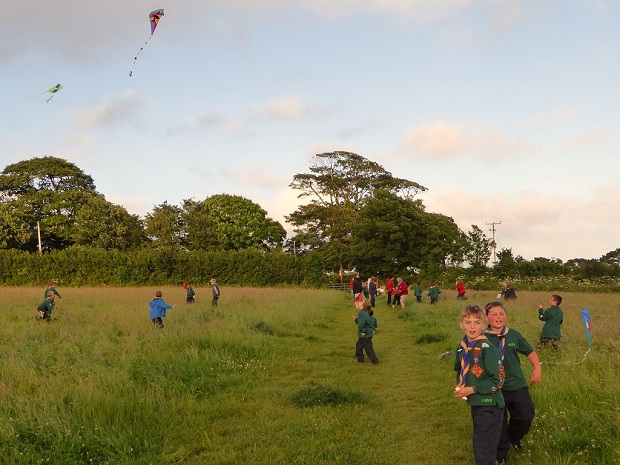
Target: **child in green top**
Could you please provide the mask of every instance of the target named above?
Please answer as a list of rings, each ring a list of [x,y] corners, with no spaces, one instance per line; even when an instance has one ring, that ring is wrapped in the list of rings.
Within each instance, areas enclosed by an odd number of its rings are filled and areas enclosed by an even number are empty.
[[[441,290],[436,286],[435,282],[431,282],[430,285],[428,293],[429,302],[432,304],[438,303],[437,302],[441,293]]]
[[[36,317],[37,321],[43,320],[49,323],[51,320],[51,315],[54,308],[54,300],[55,294],[52,290],[48,291],[44,300],[41,304],[39,304],[37,308],[38,314]]]
[[[456,352],[454,369],[456,373],[456,386],[453,394],[456,399],[462,399],[467,401],[471,408],[471,416],[473,423],[473,448],[476,465],[495,465],[497,449],[500,438],[504,408],[504,400],[500,389],[503,383],[504,375],[500,353],[482,333],[485,327],[485,315],[483,310],[479,305],[471,304],[462,309],[460,316],[460,327],[464,334],[462,341]]]
[[[369,301],[364,301],[361,308],[358,313],[357,317],[352,316],[352,320],[356,323],[358,330],[358,340],[356,344],[356,358],[357,362],[362,363],[364,362],[364,350],[373,364],[378,364],[378,360],[374,351],[372,340],[374,334],[378,326],[377,321],[370,313],[373,310]]]
[[[419,281],[414,289],[414,296],[416,297],[416,301],[419,303],[423,302],[422,301],[423,288],[422,287]]]
[[[540,349],[544,348],[549,342],[555,350],[556,349],[561,338],[561,326],[563,322],[563,312],[559,306],[562,302],[562,297],[558,295],[552,295],[549,302],[551,307],[543,311],[543,306],[541,302],[538,307],[538,319],[545,322],[541,334],[541,338],[537,346]]]
[[[511,448],[519,450],[523,448],[521,441],[530,428],[535,415],[535,408],[531,397],[529,393],[527,381],[521,367],[519,354],[525,355],[532,366],[533,370],[529,380],[532,383],[539,383],[542,378],[542,371],[539,359],[535,351],[525,338],[517,331],[506,326],[508,318],[504,304],[499,301],[492,301],[485,306],[486,317],[488,324],[485,334],[491,343],[499,349],[505,371],[505,379],[502,391],[505,403],[501,435],[497,451],[496,459],[498,463],[504,463]]]
[[[218,303],[220,296],[220,288],[217,283],[215,279],[214,278],[210,280],[210,282],[212,290],[212,302],[211,302],[213,307],[218,307]]]

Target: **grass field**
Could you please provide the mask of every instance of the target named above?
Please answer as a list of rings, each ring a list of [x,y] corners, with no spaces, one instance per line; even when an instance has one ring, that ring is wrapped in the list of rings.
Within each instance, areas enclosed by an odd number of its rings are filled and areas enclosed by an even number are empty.
[[[322,290],[223,288],[218,312],[211,309],[209,290],[199,289],[196,305],[186,305],[182,288],[163,288],[164,300],[177,306],[168,312],[163,332],[150,326],[147,302],[153,298],[155,288],[59,288],[62,295],[50,324],[35,322],[35,307],[42,299],[43,289],[2,287],[0,321],[0,464],[357,464],[389,465],[412,464],[472,464],[470,408],[450,395],[454,386],[453,359],[437,360],[439,353],[454,349],[460,339],[457,315],[461,307],[453,292],[445,291],[438,305],[410,303],[406,311],[389,308],[381,298],[375,312],[380,328],[373,342],[381,364],[353,364],[356,329],[350,318],[356,312],[346,293]],[[538,412],[524,451],[511,455],[509,464],[620,464],[619,417],[620,375],[620,299],[614,294],[564,294],[564,340],[559,352],[539,352],[543,365],[543,383],[530,387]],[[518,301],[508,303],[509,326],[518,329],[534,344],[543,324],[537,320],[537,303],[548,303],[549,293],[520,292]],[[581,365],[587,346],[579,311],[589,306],[593,322],[594,348]],[[473,292],[468,302],[483,304],[495,298],[495,292]],[[529,375],[530,367],[524,359],[524,371]]]

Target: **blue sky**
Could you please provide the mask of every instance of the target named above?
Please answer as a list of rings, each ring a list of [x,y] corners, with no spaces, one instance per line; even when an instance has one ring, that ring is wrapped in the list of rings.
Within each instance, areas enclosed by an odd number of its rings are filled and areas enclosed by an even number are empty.
[[[273,219],[281,221],[300,204],[289,186],[294,174],[308,171],[312,154],[337,150],[352,151],[381,164],[390,172],[430,188],[421,196],[428,210],[449,215],[467,232],[473,223],[488,231],[486,223],[497,222],[497,244],[525,257],[596,258],[620,246],[620,225],[617,204],[620,200],[619,117],[620,3],[609,0],[406,0],[253,0],[173,1],[112,0],[101,4],[74,0],[1,2],[4,17],[0,35],[0,81],[3,91],[3,109],[0,113],[0,166],[47,154],[68,159],[94,178],[98,190],[111,200],[142,216],[164,201],[177,205],[185,198],[201,199],[220,193],[241,195],[261,205]],[[150,35],[148,12],[163,7],[166,14],[128,77],[135,55]],[[65,87],[47,105],[41,92],[59,83]]]

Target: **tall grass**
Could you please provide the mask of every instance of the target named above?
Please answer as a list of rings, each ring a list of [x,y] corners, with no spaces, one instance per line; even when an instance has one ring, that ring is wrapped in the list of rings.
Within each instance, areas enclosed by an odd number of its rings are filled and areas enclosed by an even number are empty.
[[[460,338],[457,321],[461,304],[446,291],[437,305],[411,303],[405,311],[388,308],[380,298],[376,311],[380,329],[373,342],[381,364],[353,364],[356,332],[350,318],[355,311],[346,293],[318,290],[225,288],[218,309],[212,309],[207,290],[198,289],[198,303],[186,306],[182,288],[163,288],[164,300],[177,306],[168,312],[163,332],[150,326],[147,304],[156,289],[135,288],[59,289],[64,298],[58,302],[51,325],[34,321],[34,308],[42,298],[43,289],[3,288],[0,294],[0,348],[0,463],[5,464],[368,464],[443,464],[472,463],[469,407],[450,396],[454,384],[453,359],[437,360],[439,353],[454,349]],[[543,366],[543,382],[530,387],[538,413],[524,450],[509,457],[512,464],[620,464],[618,394],[620,307],[611,294],[564,294],[564,340],[559,350],[539,353]],[[548,301],[548,293],[520,292],[518,301],[508,303],[509,324],[535,343],[542,325],[537,319],[537,303]],[[587,347],[578,311],[589,306],[594,326],[594,349],[580,365]],[[494,299],[495,292],[472,292],[469,301],[482,304]],[[524,371],[532,371],[525,360]]]

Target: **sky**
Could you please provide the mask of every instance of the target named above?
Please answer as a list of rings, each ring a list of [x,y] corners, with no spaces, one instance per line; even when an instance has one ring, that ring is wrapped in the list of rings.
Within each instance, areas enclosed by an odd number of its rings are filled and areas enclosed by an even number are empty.
[[[620,1],[589,0],[113,0],[98,4],[81,0],[0,0],[3,14],[0,30],[0,87],[3,91],[0,115],[0,167],[46,154],[68,160],[93,177],[98,191],[109,200],[142,217],[164,202],[179,205],[185,199],[202,200],[216,194],[240,195],[257,203],[290,232],[284,218],[301,204],[290,184],[295,174],[308,172],[314,154],[342,150],[356,153],[378,163],[395,176],[412,180],[429,189],[420,195],[428,211],[451,216],[465,233],[477,224],[490,238],[494,222],[497,245],[525,258],[597,258],[620,247],[620,139],[620,27]],[[160,7],[166,11],[150,41],[149,12]],[[61,82],[64,88],[46,103],[51,94],[42,92]],[[141,52],[129,77],[137,52]]]

